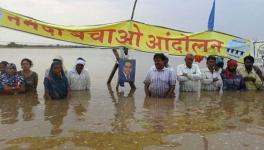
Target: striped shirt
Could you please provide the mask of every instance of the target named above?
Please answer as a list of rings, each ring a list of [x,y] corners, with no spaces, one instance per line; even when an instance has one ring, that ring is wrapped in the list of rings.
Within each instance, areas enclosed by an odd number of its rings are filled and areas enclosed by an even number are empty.
[[[213,73],[207,68],[206,68],[202,70],[202,76],[201,85],[201,89],[205,91],[216,91],[221,89],[223,84],[222,80],[221,75],[218,71],[214,71]],[[213,82],[213,79],[218,79],[218,81]]]
[[[192,64],[192,68],[189,68],[185,65],[187,64],[182,64],[177,67],[177,78],[179,82],[180,86],[180,91],[185,92],[189,92],[198,91],[199,89],[199,80],[203,79],[202,78],[201,72],[198,65],[196,64]],[[183,76],[183,74],[187,74],[187,76]]]
[[[171,69],[167,68],[163,68],[162,70],[158,70],[155,68],[151,68],[148,72],[144,82],[145,84],[149,84],[149,88],[148,89],[150,93],[151,97],[165,97],[170,88],[170,86],[175,86],[176,82],[175,74],[174,73]]]

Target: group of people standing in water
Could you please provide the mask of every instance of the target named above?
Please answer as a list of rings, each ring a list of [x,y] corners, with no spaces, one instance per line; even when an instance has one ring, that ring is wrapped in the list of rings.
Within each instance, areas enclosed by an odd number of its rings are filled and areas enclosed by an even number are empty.
[[[153,60],[156,67],[152,66],[148,72],[144,82],[145,86],[145,92],[147,97],[175,97],[175,90],[176,81],[180,82],[179,83],[179,90],[182,92],[197,92],[198,90],[209,91],[234,91],[255,90],[259,90],[263,89],[264,73],[263,65],[259,66],[254,66],[254,57],[250,56],[246,56],[244,59],[244,65],[238,68],[238,64],[236,60],[231,59],[227,61],[227,65],[224,70],[224,62],[223,58],[216,56],[211,55],[206,58],[206,63],[207,67],[200,70],[199,66],[193,63],[194,59],[194,55],[188,53],[185,57],[185,63],[177,66],[176,74],[172,67],[168,64],[169,60],[167,56],[161,53],[154,55]]]
[[[77,58],[75,66],[69,71],[66,70],[63,64],[63,58],[60,56],[55,57],[53,60],[50,68],[46,70],[45,75],[44,81],[45,93],[44,95],[45,99],[63,99],[71,96],[70,90],[90,90],[90,78],[87,70],[84,67],[86,62],[82,57]],[[17,72],[17,66],[13,63],[9,63],[3,60],[0,64],[0,69],[1,73],[0,80],[0,92],[3,94],[15,94],[29,92],[36,92],[38,84],[38,74],[30,69],[33,65],[31,60],[27,58],[21,60],[21,66],[22,70]]]
[[[211,55],[206,58],[206,68],[200,70],[199,66],[193,63],[194,59],[194,55],[188,53],[185,57],[185,63],[177,66],[176,73],[173,68],[169,65],[169,60],[167,56],[162,53],[158,53],[153,56],[154,65],[149,70],[144,81],[144,89],[147,97],[167,97],[167,98],[175,96],[175,91],[176,81],[179,81],[179,88],[181,92],[196,92],[200,89],[204,91],[228,91],[259,90],[263,89],[264,71],[264,66],[254,66],[254,59],[251,55],[244,58],[244,66],[239,69],[237,61],[232,59],[228,60],[226,68],[224,70],[224,60],[220,57]],[[47,99],[62,99],[70,97],[71,93],[71,90],[90,90],[90,79],[88,71],[84,67],[86,62],[82,57],[77,58],[75,66],[69,71],[66,70],[63,64],[63,59],[60,55],[53,59],[50,69],[46,69],[44,81],[45,92],[44,97]],[[38,74],[31,70],[33,63],[30,59],[26,58],[21,60],[21,71],[17,71],[16,64],[3,61],[0,64],[0,69],[1,73],[0,80],[0,92],[3,94],[15,94],[29,92],[35,92],[38,85]]]
[[[28,92],[32,91],[36,91],[36,89],[38,85],[38,74],[35,72],[31,70],[31,68],[33,65],[32,61],[30,59],[24,58],[21,62],[21,66],[22,70],[20,71],[18,71],[16,65],[13,63],[9,63],[5,61],[2,61],[0,64],[0,69],[1,73],[0,80],[0,92],[6,94],[14,94]]]

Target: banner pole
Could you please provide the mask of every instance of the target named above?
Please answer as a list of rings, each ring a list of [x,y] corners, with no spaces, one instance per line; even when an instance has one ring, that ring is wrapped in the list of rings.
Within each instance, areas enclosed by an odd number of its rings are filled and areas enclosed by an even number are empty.
[[[257,47],[255,47],[256,41],[253,41],[253,45],[254,57],[255,59],[258,58],[258,53],[257,53],[255,48]]]
[[[131,19],[132,20],[133,20],[136,7],[137,3],[137,0],[135,0],[132,12]]]
[[[116,62],[109,76],[107,83],[108,85],[112,83],[111,82],[115,74],[115,73],[117,70],[119,66],[120,65]],[[117,62],[119,59],[119,55],[116,48],[113,48],[112,50],[114,55],[116,59]]]

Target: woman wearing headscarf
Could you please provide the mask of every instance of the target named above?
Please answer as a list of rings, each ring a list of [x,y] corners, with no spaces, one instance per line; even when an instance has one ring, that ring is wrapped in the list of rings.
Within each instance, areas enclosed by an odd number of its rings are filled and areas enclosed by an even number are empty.
[[[64,65],[63,66],[63,61],[64,61],[62,56],[57,56],[51,61],[55,62],[53,61],[57,61],[61,62],[63,70],[65,75],[67,76],[67,72],[68,73]],[[46,69],[45,73],[45,77],[48,77],[49,73],[51,68],[47,68],[49,69]]]
[[[227,66],[224,72],[221,74],[223,82],[223,90],[243,90],[245,89],[245,85],[243,77],[237,72],[237,67],[238,65],[236,60],[234,60],[230,59],[227,63]]]
[[[59,61],[53,61],[52,65],[51,65],[48,77],[45,77],[44,80],[45,93],[44,97],[47,99],[61,99],[68,98],[70,95],[70,90],[67,78],[64,73],[64,71],[62,67],[62,63]]]
[[[25,82],[24,77],[17,73],[17,69],[15,64],[11,63],[9,63],[8,65],[7,63],[6,73],[0,76],[0,83],[2,87],[2,92],[5,94],[14,94],[21,93],[25,92]]]

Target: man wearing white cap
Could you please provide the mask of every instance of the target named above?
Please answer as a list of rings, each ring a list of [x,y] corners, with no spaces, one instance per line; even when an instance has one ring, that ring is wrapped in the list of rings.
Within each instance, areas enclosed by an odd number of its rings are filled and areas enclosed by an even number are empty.
[[[68,72],[68,80],[71,90],[90,90],[90,78],[87,70],[85,68],[84,70],[85,62],[86,62],[83,58],[79,58],[76,60],[76,64],[74,68]]]

